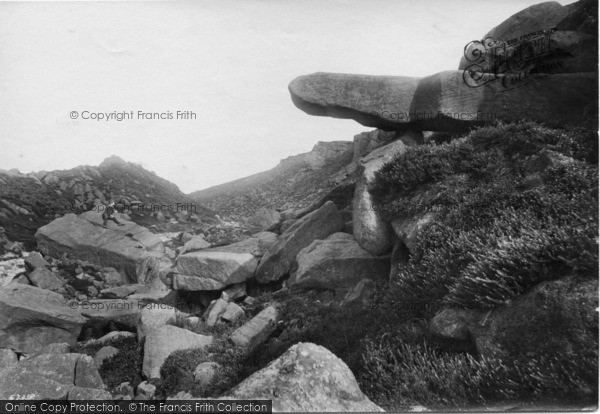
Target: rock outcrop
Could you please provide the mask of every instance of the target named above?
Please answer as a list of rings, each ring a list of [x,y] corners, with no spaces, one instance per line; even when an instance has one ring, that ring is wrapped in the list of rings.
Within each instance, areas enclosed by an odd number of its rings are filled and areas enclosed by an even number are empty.
[[[528,56],[521,61],[516,54],[514,59],[521,71],[548,73],[562,73],[597,72],[598,51],[597,42],[598,35],[597,24],[594,29],[593,17],[597,17],[597,2],[590,0],[577,2],[567,6],[563,6],[556,2],[545,2],[531,6],[513,15],[484,35],[481,39],[494,39],[493,46],[515,50],[525,47],[529,49],[530,45],[539,49],[540,42],[546,48],[536,52],[544,54],[535,60]],[[462,71],[473,64],[474,52],[484,50],[482,42],[472,42],[468,46],[458,68]],[[484,62],[478,62],[481,68],[488,72],[502,68],[492,62],[493,54],[488,52]]]
[[[390,263],[388,258],[376,258],[361,248],[351,235],[344,233],[335,233],[326,239],[315,241],[298,253],[297,257],[298,267],[296,275],[290,284],[298,287],[337,290],[343,290],[352,288],[363,278],[372,279],[378,281],[387,281],[389,275]]]
[[[274,412],[320,412],[324,411],[347,412],[382,412],[383,410],[367,398],[361,391],[353,374],[344,362],[325,348],[311,343],[297,343],[265,368],[255,373],[232,389],[226,396],[238,399],[265,399],[272,400]]]
[[[263,257],[256,271],[256,279],[261,283],[265,283],[277,280],[289,273],[293,266],[297,255],[300,250],[309,245],[313,240],[325,238],[330,235],[343,229],[344,223],[342,218],[339,213],[337,208],[333,202],[329,201],[320,208],[308,214],[297,221],[282,234],[277,241],[266,253]]]
[[[49,344],[57,342],[75,343],[86,320],[78,311],[70,308],[66,300],[58,293],[28,285],[20,284],[9,284],[0,290],[0,348],[11,348],[20,353],[29,354],[38,350]]]
[[[592,72],[552,74],[532,74],[516,88],[506,84],[510,81],[491,81],[475,87],[466,83],[464,70],[443,71],[423,78],[396,76],[378,76],[326,73],[317,73],[298,77],[290,83],[289,88],[294,104],[302,110],[312,115],[352,119],[366,126],[379,128],[384,130],[463,131],[499,120],[506,122],[517,122],[524,119],[540,122],[551,127],[562,127],[579,125],[590,116],[597,96],[597,74]],[[489,74],[484,81],[492,79],[495,74]]]

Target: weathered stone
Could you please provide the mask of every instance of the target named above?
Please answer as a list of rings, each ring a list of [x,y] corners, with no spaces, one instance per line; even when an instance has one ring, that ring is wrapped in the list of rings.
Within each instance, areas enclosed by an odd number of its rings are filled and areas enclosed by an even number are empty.
[[[405,152],[408,148],[401,139],[379,148],[359,160],[360,174],[355,190],[353,204],[353,234],[359,245],[368,252],[377,256],[387,253],[392,249],[392,232],[391,225],[383,219],[381,210],[383,206],[376,204],[368,190],[370,185],[374,179],[375,173],[396,156]],[[415,133],[409,132],[404,135],[414,135]]]
[[[100,369],[103,363],[107,360],[113,357],[119,353],[118,349],[112,346],[104,346],[95,353],[94,357],[94,361],[96,368]]]
[[[147,382],[148,381],[144,381],[137,386],[137,391],[136,400],[151,400],[153,399],[156,392],[156,386]]]
[[[232,302],[227,305],[227,306],[224,312],[221,316],[221,319],[227,322],[233,323],[245,315],[244,310],[238,305]]]
[[[11,348],[18,352],[27,354],[32,353],[51,343],[64,342],[73,345],[81,331],[82,326],[85,320],[78,311],[70,308],[64,298],[60,295],[51,291],[24,284],[9,284],[0,290],[0,347]]]
[[[134,389],[130,382],[123,382],[116,388],[116,392],[124,396],[128,396],[131,398],[135,397],[134,396]]]
[[[125,222],[125,226],[120,227],[113,223],[107,229],[103,228],[101,215],[92,211],[79,216],[68,214],[38,229],[35,235],[39,249],[44,254],[54,257],[61,257],[64,252],[81,260],[85,260],[98,265],[114,267],[131,281],[136,282],[145,275],[136,274],[139,263],[149,256],[150,252],[164,252],[164,246],[158,237],[142,227],[132,222]]]
[[[297,257],[298,265],[295,278],[292,284],[300,287],[336,290],[353,288],[361,279],[367,278],[380,281],[386,281],[389,275],[390,265],[389,258],[376,258],[361,248],[351,235],[344,233],[335,233],[324,240],[317,240],[299,252]]]
[[[208,362],[204,362],[197,365],[194,371],[194,379],[198,382],[201,387],[205,387],[210,385],[215,375],[217,370],[221,367],[218,363],[210,361]]]
[[[28,256],[24,260],[26,266],[28,270],[32,271],[38,268],[46,268],[49,264],[43,257],[39,252],[30,252]]]
[[[368,399],[361,391],[353,374],[344,362],[325,348],[311,343],[297,343],[265,368],[255,373],[232,389],[226,396],[238,399],[265,399],[272,400],[274,412],[320,412],[324,411],[347,412],[382,412],[383,410]]]
[[[221,316],[227,308],[228,304],[225,300],[221,299],[216,299],[218,300],[213,301],[207,310],[206,309],[205,316],[206,324],[211,327],[215,325],[219,320]]]
[[[4,370],[0,376],[0,399],[8,399],[12,394],[33,395],[32,399],[65,399],[69,391],[75,387],[104,389],[105,387],[94,365],[91,357],[81,354],[70,353],[66,354],[51,354],[41,355],[34,358],[29,358]]]
[[[256,278],[261,283],[265,283],[278,280],[286,274],[290,272],[295,262],[296,256],[300,250],[309,245],[312,241],[325,238],[331,234],[341,230],[344,224],[342,219],[334,203],[329,201],[320,208],[308,214],[300,219],[289,228],[266,253],[263,257],[256,271]]]
[[[253,216],[249,219],[249,223],[251,230],[255,232],[266,231],[270,231],[276,229],[279,224],[281,220],[280,214],[275,210],[263,207],[257,210]]]
[[[28,278],[32,285],[40,288],[55,291],[59,290],[64,284],[56,275],[49,270],[44,267],[39,267],[32,271],[28,276]]]
[[[294,104],[302,110],[312,115],[352,119],[363,125],[388,130],[455,131],[464,131],[472,127],[500,120],[507,122],[517,122],[524,119],[540,122],[550,127],[563,127],[582,124],[597,98],[597,74],[593,72],[548,75],[542,74],[530,74],[524,82],[519,82],[518,87],[504,86],[502,78],[474,87],[466,83],[463,70],[441,72],[422,78],[398,76],[376,76],[329,73],[317,73],[298,77],[290,83],[289,88]],[[535,105],[523,105],[522,102],[535,102]]]
[[[214,290],[220,290],[229,285],[243,282],[254,276],[258,261],[257,257],[262,256],[267,248],[273,244],[277,236],[273,233],[267,232],[259,232],[254,237],[232,244],[183,254],[178,257],[175,269],[176,273],[173,277],[173,289],[189,291]]]
[[[167,325],[160,328],[156,329],[150,331],[146,339],[144,347],[143,370],[144,375],[148,378],[160,378],[160,368],[169,355],[176,351],[180,350],[200,348],[204,348],[212,344],[213,340],[213,336],[205,336],[193,333],[187,330],[172,326]]]
[[[277,317],[277,311],[273,306],[269,306],[258,314],[244,325],[234,331],[228,339],[237,346],[245,346],[253,349],[268,338],[274,331],[276,327]]]
[[[104,384],[92,357],[86,355],[82,355],[77,362],[75,369],[75,376],[74,385],[85,388],[96,388],[101,389],[106,388]],[[63,355],[69,355],[68,353]]]
[[[186,242],[179,251],[179,254],[183,254],[187,252],[196,251],[205,249],[210,248],[211,244],[205,240],[203,236],[196,235]]]
[[[240,283],[231,286],[224,290],[224,293],[226,293],[230,299],[235,300],[242,299],[247,295],[246,288],[246,283]]]
[[[172,323],[176,321],[176,309],[169,305],[162,304],[156,306],[146,307],[141,310],[140,315],[139,323],[137,327],[137,336],[138,342],[141,342],[151,331]]]

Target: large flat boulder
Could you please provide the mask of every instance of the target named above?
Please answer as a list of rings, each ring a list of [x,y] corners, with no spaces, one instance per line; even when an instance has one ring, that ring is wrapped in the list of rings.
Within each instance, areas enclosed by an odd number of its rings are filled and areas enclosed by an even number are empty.
[[[72,309],[64,298],[58,293],[28,285],[15,283],[11,283],[0,289],[0,348],[10,348],[21,353],[29,354],[39,350],[50,343],[63,342],[74,345],[86,320],[77,309]]]
[[[164,247],[160,239],[144,228],[132,222],[124,221],[125,226],[120,227],[110,221],[107,229],[102,227],[102,217],[96,212],[88,212],[78,216],[71,213],[55,220],[39,229],[35,235],[40,251],[46,255],[59,258],[65,253],[74,258],[91,262],[103,266],[116,268],[119,272],[127,276],[131,282],[136,282],[144,276],[138,274],[138,268],[147,257],[151,256],[151,252],[163,253]]]
[[[294,104],[300,109],[312,115],[352,119],[366,126],[379,128],[384,130],[463,131],[499,120],[506,122],[515,122],[525,119],[560,128],[579,125],[588,118],[597,98],[597,73],[591,72],[552,74],[530,74],[524,79],[514,77],[506,78],[491,74],[481,77],[475,72],[471,75],[462,70],[452,70],[437,73],[423,78],[400,76],[377,76],[331,73],[316,73],[298,77],[290,83],[289,88]]]
[[[337,208],[333,202],[329,201],[325,205],[301,218],[292,225],[281,235],[277,241],[266,253],[261,260],[256,272],[256,279],[261,283],[265,283],[278,280],[285,275],[290,272],[295,262],[296,256],[300,250],[309,245],[312,241],[325,238],[331,234],[342,230],[344,226],[344,222]]]
[[[243,282],[253,277],[261,256],[277,241],[277,234],[269,232],[259,232],[252,237],[233,244],[196,251],[182,254],[177,258],[172,282],[174,290],[191,291],[220,290],[230,285]]]
[[[344,290],[352,288],[363,279],[372,279],[376,281],[386,281],[389,275],[390,265],[389,258],[381,258],[375,257],[361,248],[351,235],[344,233],[336,233],[323,240],[317,240],[299,252],[297,257],[298,267],[292,284],[300,287],[336,290]]]
[[[310,343],[298,343],[289,349],[265,368],[255,373],[233,388],[225,397],[239,399],[263,399],[272,400],[273,412],[382,412],[383,410],[367,398],[361,391],[353,374],[344,362],[324,347]]]
[[[146,338],[144,346],[144,354],[142,371],[147,378],[160,378],[160,369],[167,358],[173,353],[179,350],[202,348],[206,347],[212,344],[213,340],[213,336],[206,336],[194,333],[188,330],[168,325],[166,325],[159,328],[150,330]]]

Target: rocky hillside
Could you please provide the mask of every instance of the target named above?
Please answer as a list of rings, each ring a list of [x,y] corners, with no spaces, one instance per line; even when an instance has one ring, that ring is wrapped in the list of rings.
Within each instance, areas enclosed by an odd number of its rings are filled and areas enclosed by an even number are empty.
[[[122,204],[134,221],[148,226],[161,223],[155,218],[157,212],[161,210],[167,220],[178,212],[178,208],[188,215],[192,213],[201,221],[215,221],[213,212],[187,197],[173,184],[136,164],[127,162],[113,155],[102,162],[98,167],[82,166],[67,170],[22,174],[16,170],[0,170],[0,225],[11,240],[25,242],[27,249],[36,246],[33,237],[38,228],[66,213],[80,213],[92,210],[99,212],[98,206],[105,205],[111,200]]]
[[[2,197],[5,220],[22,217],[11,231],[36,214],[50,221],[34,233],[36,251],[26,252],[0,231],[0,267],[8,260],[20,261],[15,274],[0,273],[0,400],[25,395],[35,399],[178,400],[205,398],[268,399],[276,412],[340,412],[417,411],[592,410],[598,407],[598,264],[599,260],[598,117],[588,109],[597,105],[597,75],[588,64],[590,27],[597,24],[597,7],[587,0],[565,7],[553,2],[530,7],[489,32],[511,45],[515,35],[528,50],[545,43],[535,36],[547,36],[550,53],[526,63],[531,70],[518,75],[487,66],[485,53],[478,73],[449,71],[426,78],[390,78],[320,73],[297,78],[289,86],[295,104],[310,114],[350,118],[382,128],[359,134],[350,142],[319,143],[310,153],[288,158],[272,170],[186,196],[172,185],[137,166],[112,158],[99,166],[27,177],[11,171],[1,176],[11,195]],[[498,111],[499,119],[486,121],[443,116],[436,119],[369,120],[363,115],[390,111],[388,104],[461,115],[482,108]],[[192,199],[223,214],[213,219],[209,211],[152,214],[136,212],[135,206]],[[93,206],[109,197],[128,205],[132,214],[117,214],[123,225],[110,222],[106,228]],[[62,200],[65,209],[74,204],[81,211],[43,210],[34,195],[45,200]],[[549,58],[557,59],[566,70],[543,73]],[[487,78],[493,83],[476,86],[464,82]],[[507,88],[506,79],[524,82],[519,88]]]

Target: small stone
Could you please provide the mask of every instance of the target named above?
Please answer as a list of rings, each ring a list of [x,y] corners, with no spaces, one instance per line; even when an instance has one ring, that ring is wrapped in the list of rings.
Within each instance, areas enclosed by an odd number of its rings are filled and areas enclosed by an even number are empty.
[[[244,310],[238,305],[232,302],[227,305],[227,307],[225,311],[221,317],[223,320],[231,323],[235,323],[237,320],[244,316]]]
[[[124,382],[117,386],[116,388],[116,392],[124,396],[128,396],[129,398],[133,398],[134,394],[134,389],[130,382]]]
[[[155,386],[151,384],[146,381],[144,381],[138,385],[136,399],[140,399],[151,400],[153,399],[156,391],[156,386]]]
[[[248,306],[252,306],[256,304],[257,301],[256,298],[249,296],[248,297],[247,296],[243,302],[243,303]]]
[[[208,386],[212,381],[215,375],[217,370],[221,367],[218,363],[214,362],[203,362],[196,367],[194,371],[194,379],[203,387]]]

